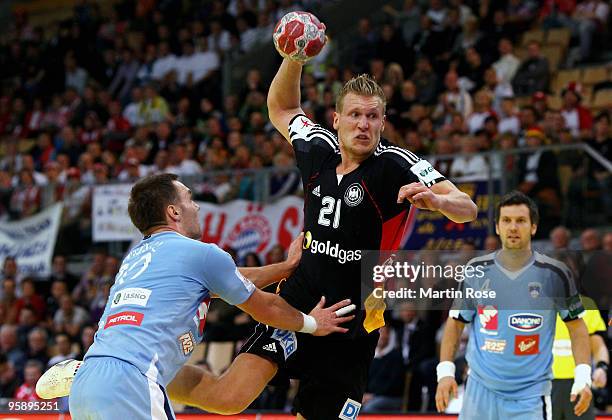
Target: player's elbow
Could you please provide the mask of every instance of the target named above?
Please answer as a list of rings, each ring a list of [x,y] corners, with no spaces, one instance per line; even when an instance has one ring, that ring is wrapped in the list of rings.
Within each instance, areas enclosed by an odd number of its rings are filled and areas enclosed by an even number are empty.
[[[215,403],[213,407],[209,406],[204,409],[207,411],[223,415],[235,415],[241,413],[246,410],[252,401],[247,401],[239,391],[229,390],[216,398]]]

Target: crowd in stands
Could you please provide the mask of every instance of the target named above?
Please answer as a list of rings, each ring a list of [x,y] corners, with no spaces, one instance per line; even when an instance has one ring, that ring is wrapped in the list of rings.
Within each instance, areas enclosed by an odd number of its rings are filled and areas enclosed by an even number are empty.
[[[272,25],[288,11],[307,9],[320,2],[280,0],[213,0],[205,2],[122,0],[105,13],[95,1],[80,0],[72,18],[48,27],[30,25],[27,13],[18,12],[0,40],[0,221],[20,220],[58,201],[64,201],[63,234],[80,242],[90,231],[92,186],[112,182],[132,182],[149,173],[170,172],[200,180],[193,189],[199,199],[221,203],[234,198],[255,199],[255,182],[248,172],[270,167],[276,171],[268,183],[271,198],[300,191],[293,150],[267,120],[265,75],[251,68],[238,94],[222,95],[222,63],[271,41]],[[570,229],[584,229],[594,222],[609,223],[612,219],[612,178],[609,170],[577,149],[539,150],[538,146],[586,144],[612,162],[610,69],[599,62],[597,69],[604,77],[588,78],[589,68],[577,71],[572,66],[598,60],[609,39],[610,5],[606,0],[561,1],[409,0],[386,5],[376,17],[362,17],[357,23],[348,62],[334,62],[334,53],[305,68],[302,83],[302,106],[306,114],[324,127],[331,128],[335,99],[345,80],[366,71],[382,84],[387,97],[385,138],[430,159],[440,172],[456,182],[503,180],[507,189],[518,188],[536,199],[543,215],[541,234],[557,249],[569,246]],[[33,385],[46,367],[66,358],[81,357],[90,345],[121,258],[97,250],[88,269],[81,273],[69,273],[65,255],[54,256],[52,277],[35,280],[20,273],[14,258],[5,258],[0,295],[0,397],[35,399]],[[411,409],[432,408],[433,400],[421,401],[421,388],[434,389],[436,342],[443,319],[426,319],[409,307],[401,309],[382,333],[375,360],[375,370],[364,409],[375,410],[388,403],[396,405],[404,390],[405,371],[412,371]],[[250,319],[238,311],[220,304],[208,315],[207,340],[240,341],[250,329]],[[576,250],[612,249],[612,233],[586,228]],[[282,260],[283,248],[277,247],[268,256],[249,255],[248,266]],[[245,175],[205,174],[229,169],[247,171]],[[265,399],[282,408],[284,399],[268,394]],[[340,48],[330,27],[330,49]],[[487,238],[485,248],[497,248],[496,238]],[[517,148],[528,153],[506,153]]]

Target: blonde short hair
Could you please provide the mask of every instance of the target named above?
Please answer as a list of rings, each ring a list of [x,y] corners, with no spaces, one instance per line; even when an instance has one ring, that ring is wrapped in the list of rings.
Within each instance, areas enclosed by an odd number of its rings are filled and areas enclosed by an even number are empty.
[[[366,74],[361,74],[351,79],[347,82],[344,85],[336,100],[336,111],[341,112],[342,110],[344,98],[347,94],[352,93],[361,96],[378,97],[382,103],[383,109],[383,115],[386,110],[386,97],[384,92],[380,85],[372,78]]]

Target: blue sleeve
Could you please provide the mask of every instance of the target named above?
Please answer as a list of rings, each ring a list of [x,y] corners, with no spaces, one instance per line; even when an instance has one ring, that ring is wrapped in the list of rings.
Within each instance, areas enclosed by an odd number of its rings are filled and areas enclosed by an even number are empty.
[[[206,274],[207,288],[222,299],[232,305],[237,305],[245,302],[255,290],[254,284],[243,276],[239,271],[230,255],[216,246],[212,245],[209,249],[206,259],[205,270]]]

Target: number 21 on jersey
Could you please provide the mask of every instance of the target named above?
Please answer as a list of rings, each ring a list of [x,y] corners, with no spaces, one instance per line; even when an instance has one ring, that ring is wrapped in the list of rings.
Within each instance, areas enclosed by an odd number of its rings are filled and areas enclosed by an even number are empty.
[[[336,199],[330,196],[324,196],[322,199],[322,206],[319,215],[318,220],[318,224],[324,226],[328,226],[332,225],[333,228],[338,228],[339,226],[340,215],[342,199]],[[331,219],[327,216],[333,215],[333,225]]]

